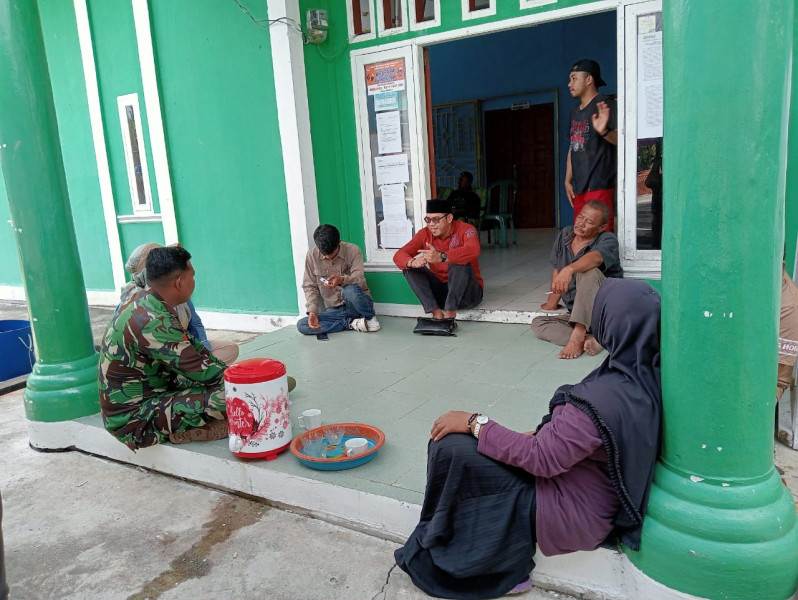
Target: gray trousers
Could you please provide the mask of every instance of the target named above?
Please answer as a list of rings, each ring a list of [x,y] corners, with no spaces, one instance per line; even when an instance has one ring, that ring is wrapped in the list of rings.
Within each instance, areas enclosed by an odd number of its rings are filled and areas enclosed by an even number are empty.
[[[591,321],[594,302],[599,287],[606,278],[598,268],[593,268],[586,272],[576,274],[576,293],[571,313],[535,317],[532,321],[531,328],[534,334],[539,338],[561,346],[567,345],[576,323],[583,324],[588,331]]]
[[[425,312],[432,312],[435,308],[450,311],[473,308],[481,302],[483,297],[483,289],[479,284],[474,271],[470,264],[461,265],[451,264],[448,269],[448,283],[441,282],[428,268],[413,268],[402,271],[411,288],[421,302]]]

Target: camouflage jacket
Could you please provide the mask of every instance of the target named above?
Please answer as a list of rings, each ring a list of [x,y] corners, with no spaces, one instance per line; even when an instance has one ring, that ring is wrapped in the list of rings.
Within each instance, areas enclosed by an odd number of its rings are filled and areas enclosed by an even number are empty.
[[[207,350],[199,340],[188,333],[181,325],[175,312],[170,310],[155,292],[148,289],[139,292],[117,310],[104,335],[99,362],[99,386],[102,412],[108,429],[113,430],[127,423],[130,417],[138,411],[145,400],[167,394],[171,391],[193,388],[221,388],[226,365]]]

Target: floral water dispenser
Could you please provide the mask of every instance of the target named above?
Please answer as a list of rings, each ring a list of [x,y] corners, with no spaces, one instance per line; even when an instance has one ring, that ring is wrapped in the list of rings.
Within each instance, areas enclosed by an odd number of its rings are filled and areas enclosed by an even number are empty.
[[[292,440],[288,385],[285,365],[281,362],[267,358],[254,358],[235,363],[226,370],[224,375],[230,451],[237,457],[274,459],[280,452],[288,448]]]

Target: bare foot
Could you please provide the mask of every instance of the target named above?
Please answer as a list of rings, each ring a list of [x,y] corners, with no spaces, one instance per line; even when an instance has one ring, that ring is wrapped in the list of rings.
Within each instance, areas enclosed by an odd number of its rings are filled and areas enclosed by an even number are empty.
[[[559,358],[564,359],[575,359],[582,355],[584,351],[585,343],[586,329],[584,325],[580,323],[576,323],[573,331],[567,344],[559,354]]]
[[[584,350],[584,343],[576,342],[570,339],[568,343],[559,354],[559,358],[564,359],[573,359],[577,358],[583,354]]]
[[[444,314],[442,310],[440,309],[435,309],[432,311],[432,315],[433,319],[437,319],[439,320],[444,318]]]
[[[558,302],[552,306],[547,301],[546,303],[540,305],[541,310],[548,311],[552,311],[550,312],[556,311],[562,308],[562,304],[561,306]]]
[[[456,319],[456,315],[457,315],[456,311],[452,311],[448,310],[444,312],[444,318],[449,319]]]
[[[587,337],[584,343],[584,350],[591,356],[595,356],[604,350],[602,346],[599,344],[595,338],[591,336],[592,337]]]

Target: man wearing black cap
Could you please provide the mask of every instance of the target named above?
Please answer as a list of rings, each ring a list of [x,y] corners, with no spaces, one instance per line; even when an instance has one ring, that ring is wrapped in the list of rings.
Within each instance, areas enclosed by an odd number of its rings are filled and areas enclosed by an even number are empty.
[[[601,77],[599,63],[583,58],[572,65],[568,87],[572,97],[581,102],[572,109],[570,117],[570,146],[568,155],[565,182],[566,194],[574,210],[574,219],[578,216],[583,205],[590,200],[597,200],[608,206],[611,216],[607,224],[607,231],[614,231],[614,202],[617,168],[616,162],[617,128],[617,106],[615,101],[598,93],[597,88],[607,85]]]
[[[458,309],[474,308],[482,301],[484,284],[480,273],[478,258],[481,250],[477,230],[473,225],[453,218],[451,202],[433,199],[427,201],[425,221],[428,225],[420,231],[404,246],[395,253],[394,262],[403,273],[412,289],[421,302],[425,312],[431,313],[434,319],[455,319]]]

